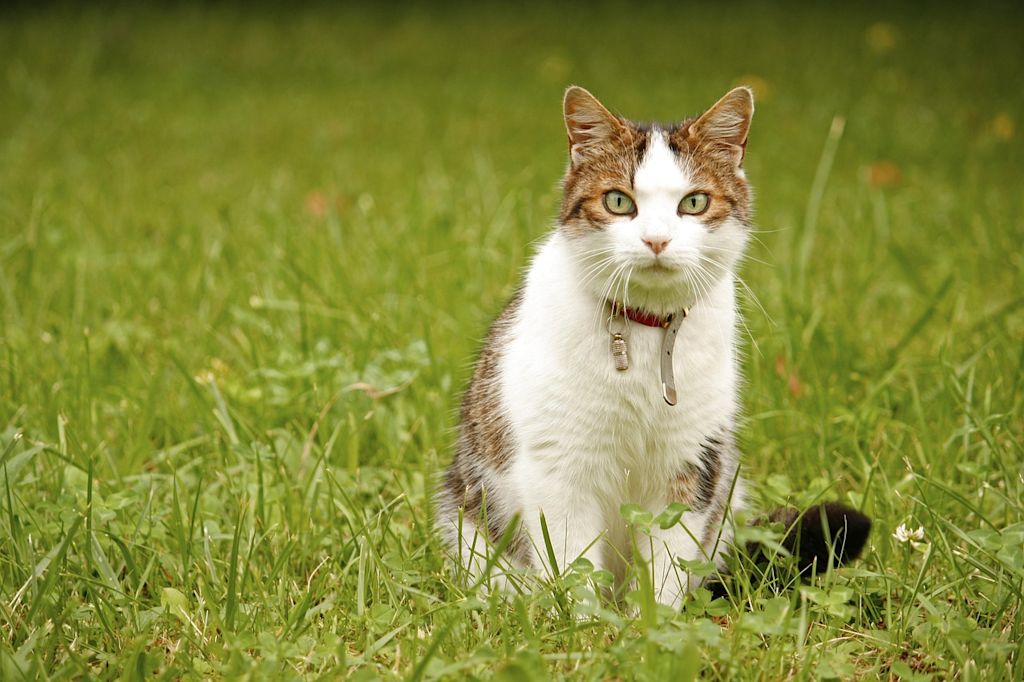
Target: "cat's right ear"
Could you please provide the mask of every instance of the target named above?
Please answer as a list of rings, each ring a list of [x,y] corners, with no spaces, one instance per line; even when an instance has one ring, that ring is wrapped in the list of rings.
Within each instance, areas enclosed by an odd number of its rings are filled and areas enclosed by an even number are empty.
[[[619,135],[624,127],[621,121],[605,108],[589,91],[577,86],[571,86],[566,91],[563,103],[564,120],[567,128],[570,157],[572,165],[576,166],[586,158],[612,143]]]

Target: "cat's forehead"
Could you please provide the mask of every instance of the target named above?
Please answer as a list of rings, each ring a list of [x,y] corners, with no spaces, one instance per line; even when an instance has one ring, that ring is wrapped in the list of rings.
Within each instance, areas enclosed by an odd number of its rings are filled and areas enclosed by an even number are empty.
[[[669,133],[659,128],[652,128],[649,133],[649,139],[646,149],[634,174],[633,183],[634,189],[638,195],[667,193],[676,194],[684,192],[692,182],[684,163],[670,141]]]

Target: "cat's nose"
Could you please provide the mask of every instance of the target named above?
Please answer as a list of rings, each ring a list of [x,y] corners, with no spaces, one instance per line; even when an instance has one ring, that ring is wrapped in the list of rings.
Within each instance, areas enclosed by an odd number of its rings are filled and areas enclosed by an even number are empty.
[[[664,251],[668,246],[671,241],[671,238],[663,236],[643,237],[643,241],[654,254],[657,255]]]

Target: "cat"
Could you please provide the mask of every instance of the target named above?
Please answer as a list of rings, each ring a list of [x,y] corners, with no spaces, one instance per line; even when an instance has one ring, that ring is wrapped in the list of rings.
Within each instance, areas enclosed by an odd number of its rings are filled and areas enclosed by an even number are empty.
[[[657,601],[673,607],[702,580],[685,573],[678,561],[705,560],[721,566],[732,539],[731,515],[743,507],[746,487],[735,441],[740,383],[737,353],[736,271],[750,235],[753,197],[743,165],[754,105],[750,88],[734,88],[700,116],[671,125],[639,124],[613,114],[585,89],[574,86],[566,91],[563,104],[569,154],[557,224],[531,261],[521,287],[490,328],[462,403],[455,454],[437,494],[437,528],[456,558],[473,576],[490,569],[489,551],[504,540],[504,559],[516,567],[557,572],[581,557],[610,572],[621,586],[635,551],[649,568]],[[805,556],[821,556],[821,544],[843,540],[835,534],[812,533],[820,517],[834,529],[857,525],[842,559],[857,555],[866,533],[860,513],[830,504],[805,517],[814,521],[800,533],[791,514],[788,541],[814,535]],[[686,505],[679,522],[666,529],[654,523],[649,537],[636,534],[619,513],[623,503],[633,503],[656,515],[674,502]]]

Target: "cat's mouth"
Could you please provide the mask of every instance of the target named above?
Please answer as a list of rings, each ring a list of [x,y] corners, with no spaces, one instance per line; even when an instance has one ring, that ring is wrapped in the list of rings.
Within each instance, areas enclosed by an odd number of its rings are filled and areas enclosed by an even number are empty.
[[[655,259],[642,266],[642,270],[650,273],[669,274],[678,272],[680,268],[675,264],[668,262],[663,259]]]
[[[632,273],[632,279],[641,285],[652,290],[675,290],[686,278],[687,263],[678,259],[672,259],[656,258],[637,264]]]

